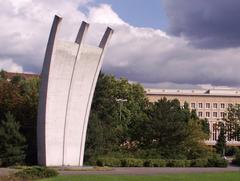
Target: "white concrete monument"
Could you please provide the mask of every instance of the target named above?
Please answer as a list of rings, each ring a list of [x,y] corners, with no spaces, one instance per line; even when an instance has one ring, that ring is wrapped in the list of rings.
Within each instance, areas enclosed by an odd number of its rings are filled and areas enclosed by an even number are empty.
[[[55,16],[47,45],[43,67],[41,75],[40,100],[38,110],[37,135],[38,147],[38,161],[40,165],[49,166],[82,166],[83,162],[86,134],[89,116],[93,95],[98,77],[102,64],[102,60],[105,48],[106,47],[113,32],[111,28],[108,27],[98,47],[87,45],[83,43],[85,35],[89,26],[86,22],[82,23],[75,42],[71,42],[61,41],[56,38],[61,18],[57,16]]]

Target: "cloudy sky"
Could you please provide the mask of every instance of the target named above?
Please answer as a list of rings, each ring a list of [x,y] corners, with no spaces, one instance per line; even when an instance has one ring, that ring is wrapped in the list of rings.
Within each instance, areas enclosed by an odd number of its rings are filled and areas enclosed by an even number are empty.
[[[119,77],[124,77],[143,84],[147,87],[168,88],[176,88],[223,87],[240,87],[240,26],[239,22],[240,16],[240,0],[154,0],[148,1],[142,0],[24,0],[0,0],[0,69],[17,72],[24,72],[41,73],[45,49],[54,14],[58,14],[63,17],[60,38],[66,40],[73,41],[76,35],[82,19],[90,23],[90,30],[86,42],[97,46],[107,26],[111,26],[115,31],[104,59],[103,72],[113,74]]]

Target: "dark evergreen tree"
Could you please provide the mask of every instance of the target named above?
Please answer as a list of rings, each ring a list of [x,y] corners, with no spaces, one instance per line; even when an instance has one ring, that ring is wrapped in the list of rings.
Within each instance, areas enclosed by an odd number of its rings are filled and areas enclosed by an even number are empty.
[[[225,133],[226,135],[225,127],[223,123],[221,123],[219,124],[220,130],[220,131],[217,141],[216,145],[215,146],[217,154],[218,152],[221,156],[225,156],[226,142],[226,138]]]
[[[240,141],[240,104],[235,104],[237,105],[231,105],[228,107],[227,114],[226,113],[223,119],[225,123],[225,125],[226,131],[228,135],[231,139],[236,139],[234,140]]]
[[[0,135],[0,162],[2,166],[7,166],[16,164],[23,163],[26,155],[25,156],[25,151],[24,151],[26,147],[25,143],[25,139],[23,135],[19,133],[20,125],[17,121],[16,123],[14,116],[10,113],[8,112],[5,116],[5,120],[1,120]]]
[[[200,122],[202,127],[202,131],[208,136],[209,139],[210,133],[209,123],[208,119],[201,119]]]

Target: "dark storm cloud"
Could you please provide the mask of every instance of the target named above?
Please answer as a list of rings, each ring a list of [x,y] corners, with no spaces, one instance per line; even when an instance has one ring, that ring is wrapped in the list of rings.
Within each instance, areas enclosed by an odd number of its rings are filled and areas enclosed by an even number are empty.
[[[178,36],[183,36],[187,37],[194,46],[202,48],[217,48],[240,47],[240,25],[239,21],[240,17],[240,0],[163,0],[166,12],[169,19],[169,33]]]

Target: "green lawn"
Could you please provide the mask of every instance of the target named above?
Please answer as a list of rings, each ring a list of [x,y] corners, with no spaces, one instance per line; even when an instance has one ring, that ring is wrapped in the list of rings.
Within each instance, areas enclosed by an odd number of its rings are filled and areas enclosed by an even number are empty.
[[[205,173],[201,174],[197,173],[198,174],[172,174],[166,175],[168,174],[153,176],[116,176],[96,175],[92,175],[72,176],[59,176],[54,178],[41,180],[42,181],[240,181],[240,172],[229,172],[227,173]]]

